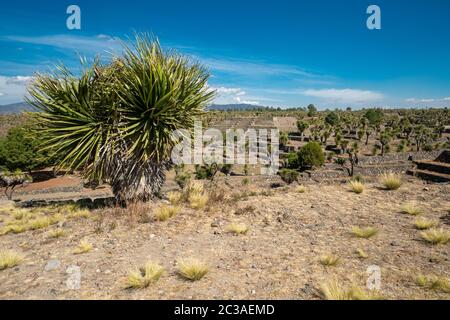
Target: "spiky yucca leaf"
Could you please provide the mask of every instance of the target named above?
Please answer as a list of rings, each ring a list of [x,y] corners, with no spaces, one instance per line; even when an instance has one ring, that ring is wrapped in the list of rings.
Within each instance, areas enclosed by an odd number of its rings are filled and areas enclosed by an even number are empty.
[[[209,74],[205,68],[176,53],[163,51],[158,41],[144,35],[136,35],[135,43],[131,46],[124,44],[124,56],[115,58],[111,63],[102,66],[97,60],[90,68],[85,68],[79,78],[63,67],[52,74],[38,74],[29,89],[30,96],[29,103],[36,107],[40,112],[33,115],[40,135],[45,137],[45,143],[43,147],[64,155],[58,167],[75,170],[80,169],[88,180],[96,182],[106,181],[110,183],[117,199],[123,201],[145,200],[158,191],[165,179],[165,170],[169,167],[171,151],[176,142],[172,134],[176,129],[192,129],[195,118],[201,114],[214,95],[207,85]]]

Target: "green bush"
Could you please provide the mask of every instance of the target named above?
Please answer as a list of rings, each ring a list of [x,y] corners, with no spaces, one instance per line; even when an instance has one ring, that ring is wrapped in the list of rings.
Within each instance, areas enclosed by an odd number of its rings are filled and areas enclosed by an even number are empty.
[[[297,153],[298,157],[298,163],[300,168],[305,169],[310,169],[314,167],[319,167],[323,165],[325,160],[324,153],[320,144],[316,142],[309,142],[301,148]]]
[[[29,171],[45,167],[51,164],[51,157],[49,157],[49,152],[42,152],[37,149],[40,143],[39,139],[32,134],[27,126],[22,126],[9,129],[7,136],[0,139],[0,166],[11,171],[18,169],[25,171]]]
[[[289,184],[290,184],[298,179],[299,173],[295,170],[285,168],[281,170],[280,169],[279,174],[280,176],[283,181]]]
[[[183,189],[188,183],[191,179],[191,174],[187,172],[177,171],[176,173],[175,180],[178,185]]]

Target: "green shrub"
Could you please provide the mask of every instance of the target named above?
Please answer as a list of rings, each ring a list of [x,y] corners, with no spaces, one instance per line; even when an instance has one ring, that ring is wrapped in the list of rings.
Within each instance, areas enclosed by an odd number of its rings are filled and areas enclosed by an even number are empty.
[[[301,148],[298,152],[298,159],[299,167],[302,168],[309,169],[315,167],[321,167],[324,163],[324,153],[320,144],[316,142],[309,142]]]
[[[182,189],[188,184],[191,179],[191,174],[187,172],[181,172],[181,171],[176,173],[175,180],[176,182],[180,187]]]
[[[290,184],[295,181],[297,181],[299,174],[296,170],[284,168],[285,169],[280,170],[279,173],[280,176],[283,181],[289,184]]]

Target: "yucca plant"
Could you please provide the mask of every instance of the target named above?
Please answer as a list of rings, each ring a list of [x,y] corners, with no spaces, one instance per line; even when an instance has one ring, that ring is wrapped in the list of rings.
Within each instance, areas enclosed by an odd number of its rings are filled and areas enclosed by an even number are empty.
[[[138,34],[133,45],[124,44],[123,56],[114,58],[109,64],[102,64],[97,60],[89,67],[85,67],[80,76],[76,76],[63,66],[50,74],[37,74],[28,90],[30,95],[28,102],[40,111],[32,115],[36,124],[36,129],[44,141],[43,150],[48,149],[63,156],[57,167],[61,169],[81,170],[87,180],[98,183],[107,181],[111,186],[117,200],[125,202],[149,199],[158,192],[165,179],[165,172],[170,165],[170,157],[173,146],[177,143],[172,134],[176,129],[192,129],[195,118],[201,114],[214,95],[207,85],[209,73],[204,67],[174,52],[165,52],[157,41],[144,34]]]

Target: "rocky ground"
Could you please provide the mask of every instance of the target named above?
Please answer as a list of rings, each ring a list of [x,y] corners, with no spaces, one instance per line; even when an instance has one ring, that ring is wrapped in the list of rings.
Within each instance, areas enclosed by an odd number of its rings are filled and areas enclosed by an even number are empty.
[[[265,184],[250,181],[246,183],[236,177],[211,188],[225,195],[224,199],[210,204],[203,210],[193,210],[184,204],[180,213],[163,223],[152,220],[153,203],[146,207],[135,207],[126,209],[108,208],[93,210],[88,218],[64,219],[57,224],[66,232],[64,236],[55,239],[48,236],[57,225],[18,234],[0,235],[0,249],[14,250],[25,258],[18,266],[0,271],[0,299],[321,299],[320,286],[333,280],[346,287],[357,286],[365,288],[368,267],[374,265],[381,269],[381,287],[378,294],[387,299],[450,299],[450,294],[418,286],[414,278],[420,274],[450,278],[450,245],[431,245],[423,241],[412,223],[417,217],[401,213],[401,206],[414,200],[423,210],[423,216],[439,222],[442,228],[449,230],[450,186],[443,184],[427,184],[415,178],[404,176],[401,188],[395,191],[382,190],[376,181],[367,183],[365,191],[359,195],[349,191],[347,184],[336,181],[326,184],[310,183],[304,193],[299,193],[294,186],[272,189]],[[166,271],[160,279],[145,289],[125,289],[125,280],[130,272],[147,261],[154,261],[165,267]],[[201,280],[193,282],[182,279],[177,273],[177,260],[186,257],[195,257],[207,263],[210,271]],[[351,232],[352,226],[372,226],[378,228],[379,233],[369,239],[356,238]],[[244,235],[236,236],[226,232],[227,226],[233,222],[245,223],[251,229]],[[81,269],[81,287],[74,290],[67,282],[73,274],[74,266]],[[324,266],[318,260],[324,254],[332,254],[341,258],[336,266]],[[72,253],[80,240],[88,240],[94,248],[85,254]],[[367,258],[361,258],[356,252],[359,248],[367,253]]]

